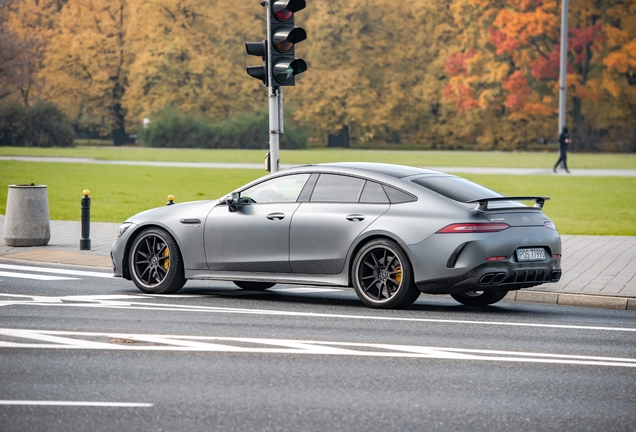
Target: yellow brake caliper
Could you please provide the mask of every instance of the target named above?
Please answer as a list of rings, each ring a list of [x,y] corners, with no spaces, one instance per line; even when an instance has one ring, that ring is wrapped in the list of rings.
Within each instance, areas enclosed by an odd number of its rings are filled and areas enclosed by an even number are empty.
[[[167,246],[164,251],[163,256],[168,257],[164,262],[163,268],[167,271],[169,270],[170,259],[169,256],[169,250]]]
[[[402,271],[401,266],[396,266],[395,271],[396,269],[395,280],[399,283],[397,284],[401,283],[402,279]]]

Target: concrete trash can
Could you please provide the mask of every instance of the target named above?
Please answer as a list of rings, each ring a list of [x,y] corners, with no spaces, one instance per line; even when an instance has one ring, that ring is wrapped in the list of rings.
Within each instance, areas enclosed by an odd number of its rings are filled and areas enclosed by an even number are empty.
[[[7,245],[20,247],[33,246],[46,246],[50,239],[50,224],[47,191],[47,185],[32,185],[9,185],[7,200],[3,237]]]

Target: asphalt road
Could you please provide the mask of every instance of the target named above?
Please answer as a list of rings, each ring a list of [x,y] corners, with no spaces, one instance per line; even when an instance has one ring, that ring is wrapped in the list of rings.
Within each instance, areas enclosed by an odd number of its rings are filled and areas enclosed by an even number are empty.
[[[211,430],[308,431],[453,430],[524,431],[633,431],[636,420],[636,317],[635,312],[502,302],[488,308],[468,308],[447,297],[422,296],[411,308],[401,311],[372,310],[361,305],[352,290],[330,290],[284,285],[262,293],[243,291],[226,282],[189,282],[177,296],[146,296],[128,282],[83,268],[27,267],[0,260],[0,431],[138,431]]]

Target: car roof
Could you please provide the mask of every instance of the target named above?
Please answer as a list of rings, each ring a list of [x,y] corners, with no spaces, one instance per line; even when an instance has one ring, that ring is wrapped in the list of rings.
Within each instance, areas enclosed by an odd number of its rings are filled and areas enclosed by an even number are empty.
[[[437,174],[444,174],[439,171],[416,167],[382,163],[362,162],[341,162],[337,163],[329,163],[312,165],[316,167],[332,167],[349,169],[369,171],[397,178],[402,178],[416,175]]]

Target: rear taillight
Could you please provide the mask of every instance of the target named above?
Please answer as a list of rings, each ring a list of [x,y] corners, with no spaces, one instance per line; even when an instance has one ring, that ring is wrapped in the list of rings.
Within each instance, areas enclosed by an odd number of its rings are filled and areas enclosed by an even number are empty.
[[[492,256],[494,257],[488,257],[484,259],[487,261],[501,261],[506,259],[506,256]]]
[[[556,231],[557,229],[555,225],[552,221],[547,221],[549,222],[545,222],[544,225],[545,227]]]
[[[510,227],[507,223],[458,223],[456,224],[452,224],[445,227],[438,231],[437,233],[484,233],[497,232],[502,231]]]

